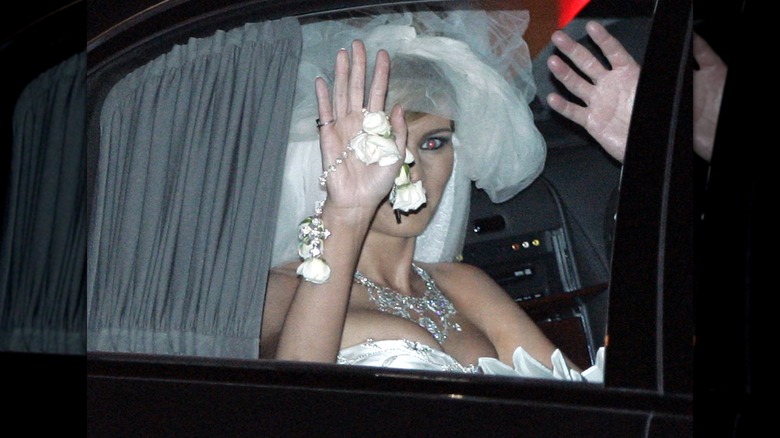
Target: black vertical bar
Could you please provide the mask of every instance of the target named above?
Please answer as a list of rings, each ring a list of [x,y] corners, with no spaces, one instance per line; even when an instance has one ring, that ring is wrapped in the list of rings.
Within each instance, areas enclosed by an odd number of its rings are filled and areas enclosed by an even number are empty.
[[[701,237],[703,249],[699,256],[701,273],[696,292],[696,340],[695,355],[694,432],[697,437],[760,437],[774,422],[769,420],[773,411],[764,406],[758,411],[759,399],[766,400],[774,394],[773,354],[776,329],[771,325],[776,318],[774,299],[777,287],[770,276],[776,272],[777,226],[772,206],[776,203],[776,173],[770,168],[776,161],[770,157],[767,139],[773,137],[776,126],[775,120],[766,120],[760,111],[754,111],[757,94],[772,83],[761,79],[766,75],[765,66],[754,58],[761,45],[758,32],[762,30],[756,15],[756,2],[732,0],[716,19],[734,49],[728,61],[728,74],[723,95],[709,177]],[[758,375],[759,365],[764,365],[768,374]],[[768,336],[765,342],[759,342],[760,335]]]
[[[605,386],[663,392],[663,349],[664,327],[662,319],[663,299],[665,287],[665,268],[667,254],[673,250],[666,239],[671,175],[669,163],[674,151],[683,81],[686,65],[684,59],[689,50],[692,5],[690,1],[658,0],[655,10],[636,95],[622,174],[612,261],[608,330],[607,362],[605,373]],[[692,147],[689,141],[680,147]]]

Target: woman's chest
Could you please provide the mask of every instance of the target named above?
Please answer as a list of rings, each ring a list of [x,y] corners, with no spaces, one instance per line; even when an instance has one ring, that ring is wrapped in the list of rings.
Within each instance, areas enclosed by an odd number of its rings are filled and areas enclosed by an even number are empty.
[[[362,343],[369,339],[374,340],[407,340],[417,342],[445,352],[464,365],[475,364],[479,357],[497,357],[496,351],[492,343],[480,330],[459,314],[451,315],[449,321],[438,320],[437,316],[415,315],[409,314],[403,316],[369,308],[351,308],[348,312],[342,338],[341,349]]]

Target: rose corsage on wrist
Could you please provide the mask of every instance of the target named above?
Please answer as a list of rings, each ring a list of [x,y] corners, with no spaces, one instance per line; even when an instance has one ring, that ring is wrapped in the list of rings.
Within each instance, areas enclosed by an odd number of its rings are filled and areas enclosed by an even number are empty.
[[[324,226],[321,216],[323,202],[318,202],[314,216],[310,216],[304,219],[299,225],[298,240],[299,238],[298,251],[299,256],[305,260],[298,268],[296,272],[306,280],[313,283],[320,284],[324,283],[330,276],[330,268],[323,258],[323,242],[329,237],[330,233]]]
[[[337,164],[342,164],[351,150],[358,159],[367,165],[376,163],[381,166],[389,166],[401,159],[388,117],[383,111],[369,112],[365,108],[361,131],[352,138],[336,162],[328,166],[319,179],[321,185],[325,187],[329,174],[336,172]],[[297,269],[297,274],[302,276],[307,281],[318,284],[324,283],[330,277],[330,268],[324,258],[323,242],[331,234],[324,225],[321,218],[323,203],[318,203],[315,214],[304,219],[299,226],[299,256],[305,260]],[[414,161],[412,153],[406,150],[403,164],[399,170],[388,198],[396,214],[396,218],[400,223],[400,211],[409,212],[419,208],[428,200],[421,181],[412,183],[410,177],[410,166]]]

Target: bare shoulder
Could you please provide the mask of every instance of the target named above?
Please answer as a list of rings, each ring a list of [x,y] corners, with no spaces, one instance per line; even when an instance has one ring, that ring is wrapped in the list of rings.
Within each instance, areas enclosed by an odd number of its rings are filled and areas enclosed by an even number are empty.
[[[493,289],[499,287],[488,274],[476,266],[460,262],[445,262],[447,263],[420,264],[433,278],[439,287],[452,298],[456,298],[465,294],[472,295],[476,293],[482,293]]]
[[[444,281],[448,281],[451,279],[461,280],[466,279],[473,279],[478,280],[489,277],[486,273],[476,266],[460,262],[441,262],[443,263],[422,264],[418,264],[431,274],[436,279],[437,283]]]

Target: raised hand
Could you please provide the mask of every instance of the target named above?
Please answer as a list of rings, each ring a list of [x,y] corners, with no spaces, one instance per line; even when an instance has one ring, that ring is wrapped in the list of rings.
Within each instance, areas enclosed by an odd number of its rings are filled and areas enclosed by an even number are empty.
[[[586,75],[587,79],[581,76],[558,56],[552,55],[548,60],[548,67],[555,77],[570,91],[588,106],[584,107],[569,101],[559,94],[551,93],[546,99],[552,109],[583,127],[613,157],[622,162],[624,157],[628,131],[640,69],[640,67],[618,40],[611,35],[605,28],[595,21],[591,21],[586,24],[586,31],[605,56],[610,64],[611,68],[606,67],[586,48],[561,31],[554,32],[551,38],[554,45],[573,62],[576,67]]]
[[[694,32],[693,41],[693,55],[699,67],[693,74],[693,112],[694,151],[704,159],[710,162],[724,85],[727,74],[727,66],[702,37]]]
[[[326,83],[321,77],[315,83],[320,123],[320,142],[324,171],[334,164],[333,171],[327,173],[328,208],[354,208],[369,209],[372,213],[389,193],[403,160],[384,167],[376,164],[367,165],[355,157],[354,152],[349,152],[346,158],[342,155],[351,139],[361,131],[365,108],[370,112],[384,111],[390,64],[389,56],[385,50],[378,51],[368,98],[365,105],[366,50],[362,42],[357,40],[352,43],[352,60],[346,50],[340,50],[336,57],[335,76],[332,94],[332,99]],[[389,115],[399,154],[403,158],[406,148],[406,127],[402,108],[396,106]]]

